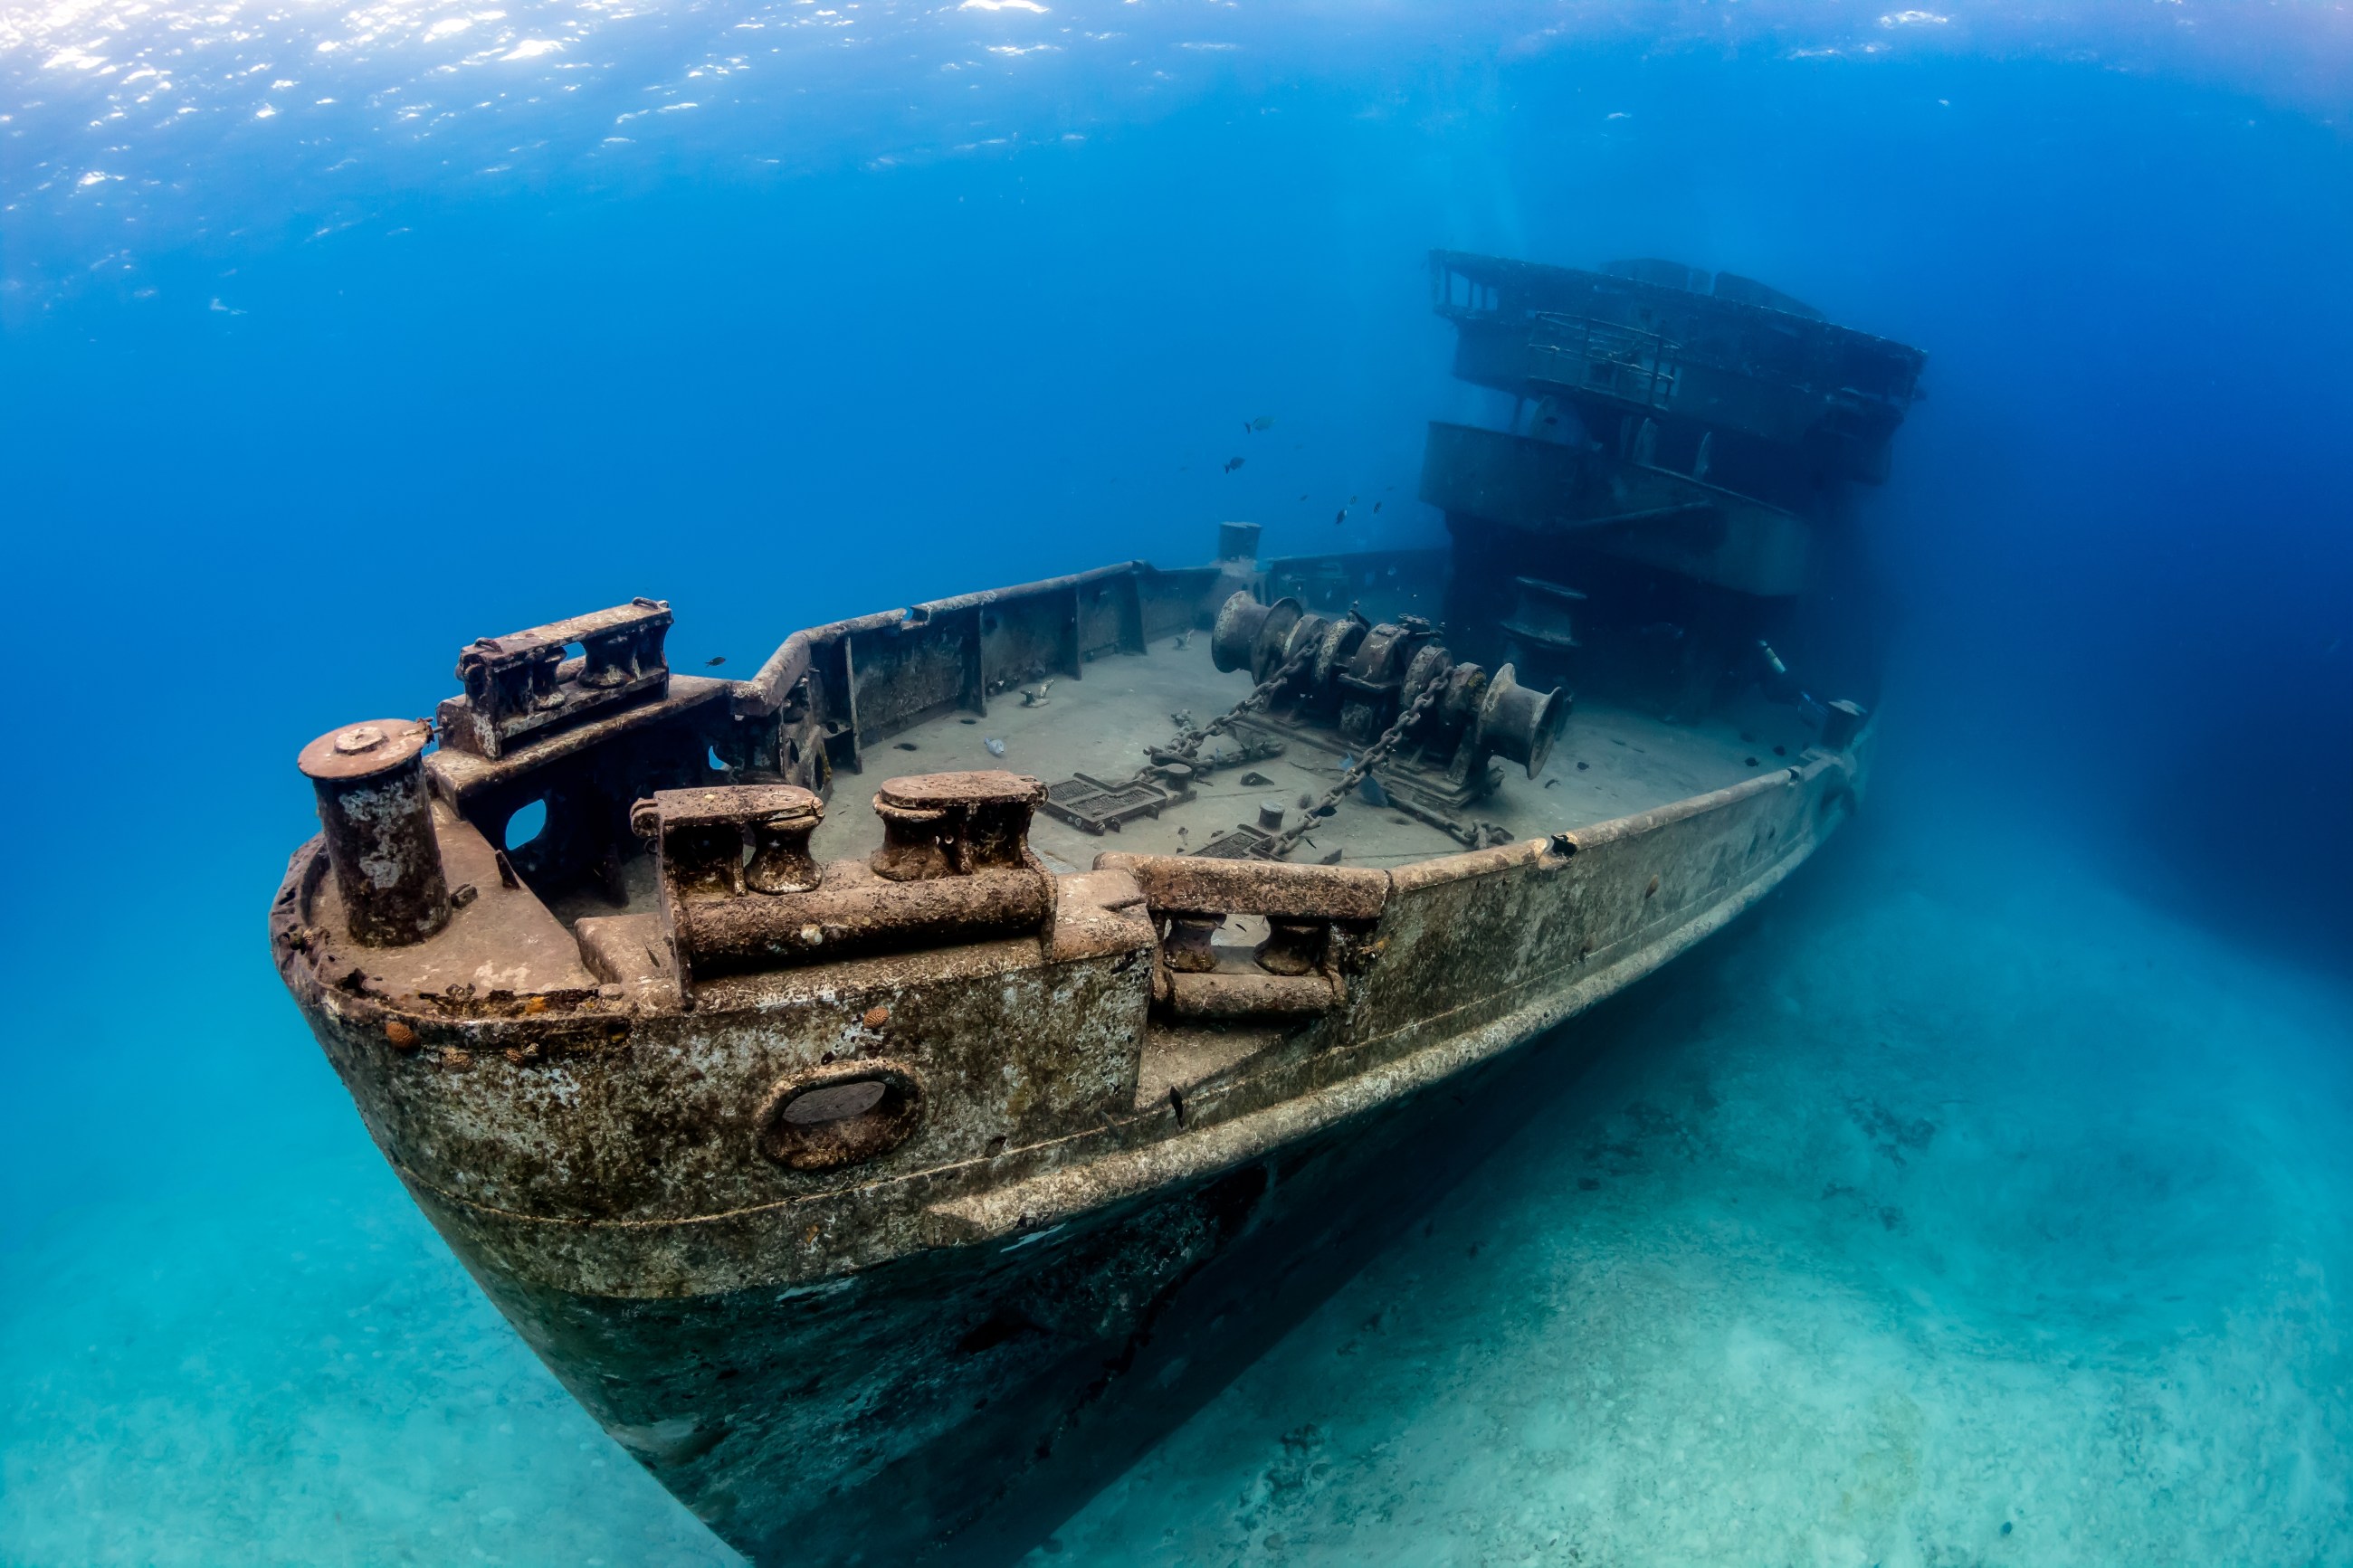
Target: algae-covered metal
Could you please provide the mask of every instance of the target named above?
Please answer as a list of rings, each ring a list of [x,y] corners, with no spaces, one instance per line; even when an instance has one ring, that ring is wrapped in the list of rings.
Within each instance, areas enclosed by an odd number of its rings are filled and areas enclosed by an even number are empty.
[[[1229,525],[1212,566],[1168,573],[1136,562],[795,632],[749,682],[671,675],[660,656],[670,609],[651,599],[469,645],[431,752],[417,726],[353,725],[304,752],[327,831],[295,853],[270,914],[283,978],[388,1161],[483,1288],[598,1421],[717,1531],[760,1563],[1003,1562],[1016,1556],[1335,1283],[1371,1237],[1425,1203],[1483,1143],[1466,1121],[1513,1102],[1476,1091],[1532,1040],[1666,963],[1769,891],[1831,833],[1862,795],[1872,733],[1862,710],[1727,665],[1701,710],[1665,715],[1617,669],[1565,689],[1589,637],[1609,647],[1609,602],[1531,577],[1506,615],[1434,625],[1443,556],[1257,559],[1255,530]],[[1545,680],[1448,650],[1518,641]],[[849,779],[904,758],[904,770],[853,795]],[[1753,628],[1721,608],[1723,647]]]

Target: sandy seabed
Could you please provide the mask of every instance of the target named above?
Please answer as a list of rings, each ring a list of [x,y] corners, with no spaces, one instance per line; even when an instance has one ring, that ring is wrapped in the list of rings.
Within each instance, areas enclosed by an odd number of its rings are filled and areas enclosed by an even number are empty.
[[[1608,1062],[1260,1363],[1065,1528],[1034,1561],[1165,1563],[2275,1564],[2353,1562],[2353,1369],[2334,1291],[2353,1268],[2353,999],[2234,952],[2050,862],[1925,869],[1878,846],[1769,904],[1676,983],[1640,998]]]
[[[2353,1561],[2353,1369],[2333,1292],[2353,1266],[2353,998],[2152,912],[2054,858],[1914,858],[1883,839],[1850,844],[1612,1016],[1607,1059],[1299,1330],[1033,1555],[1052,1563],[2274,1564]],[[0,1563],[716,1564],[736,1561],[593,1426],[486,1304],[385,1172],[353,1120],[349,1159],[258,1184],[69,1215],[4,1261],[12,1286],[0,1300]]]

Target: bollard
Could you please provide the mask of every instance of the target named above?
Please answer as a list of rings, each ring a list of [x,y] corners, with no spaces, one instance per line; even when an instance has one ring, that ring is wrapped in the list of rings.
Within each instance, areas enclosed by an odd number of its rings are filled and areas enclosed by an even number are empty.
[[[452,912],[421,761],[430,729],[417,721],[382,720],[347,727],[320,737],[302,749],[297,764],[314,785],[330,861],[353,940],[365,946],[401,946],[422,941],[443,929]]]
[[[892,881],[915,881],[1031,866],[1026,837],[1035,805],[1045,797],[1045,787],[1036,779],[999,770],[913,775],[885,780],[872,804],[884,826],[885,844],[870,858],[874,873]]]

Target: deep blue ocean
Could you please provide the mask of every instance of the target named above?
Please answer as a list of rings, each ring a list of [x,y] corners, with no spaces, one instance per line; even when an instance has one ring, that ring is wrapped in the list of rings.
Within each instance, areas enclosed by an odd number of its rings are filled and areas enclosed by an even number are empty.
[[[2353,25],[2322,5],[1945,5],[1235,4],[1235,0],[62,0],[0,6],[0,495],[16,719],[0,978],[0,1563],[656,1563],[737,1562],[578,1410],[486,1303],[398,1187],[271,972],[262,917],[289,853],[315,829],[296,749],[355,717],[428,711],[465,641],[647,594],[675,605],[674,663],[748,670],[796,626],[1123,559],[1207,560],[1219,520],[1261,521],[1269,553],[1441,541],[1413,493],[1425,420],[1471,413],[1424,272],[1433,246],[1568,264],[1658,255],[1756,277],[1930,357],[1889,481],[1862,502],[1894,641],[1870,809],[1780,894],[1597,1024],[1613,1036],[1594,1072],[1275,1350],[1042,1547],[1038,1561],[1096,1563],[2353,1563]],[[1398,498],[1335,527],[1335,497]]]

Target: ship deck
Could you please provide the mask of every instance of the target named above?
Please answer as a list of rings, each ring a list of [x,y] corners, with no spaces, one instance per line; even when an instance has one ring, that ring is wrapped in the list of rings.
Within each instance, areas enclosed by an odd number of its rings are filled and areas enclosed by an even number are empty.
[[[819,860],[865,856],[882,842],[880,819],[864,806],[861,791],[893,774],[995,768],[1029,774],[1050,784],[1082,773],[1100,779],[1124,779],[1144,763],[1146,746],[1171,742],[1178,710],[1203,725],[1250,693],[1249,676],[1215,670],[1205,633],[1155,640],[1144,654],[1108,658],[1088,665],[1083,679],[1055,680],[1042,704],[1028,705],[1013,691],[992,700],[988,715],[944,714],[867,746],[863,778],[838,777],[833,805],[812,844]],[[1796,757],[1812,739],[1793,710],[1760,703],[1693,724],[1670,723],[1631,709],[1580,701],[1539,779],[1507,764],[1500,790],[1453,813],[1459,822],[1494,824],[1511,839],[1537,837],[1653,808],[1729,785]],[[1302,796],[1318,798],[1341,776],[1343,754],[1294,738],[1279,756],[1213,771],[1197,782],[1195,798],[1097,837],[1041,813],[1031,828],[1030,846],[1055,870],[1084,869],[1105,849],[1169,854],[1196,850],[1219,834],[1257,820],[1261,804],[1279,804],[1296,823]],[[1436,826],[1352,794],[1292,858],[1315,861],[1338,849],[1344,864],[1382,868],[1459,851],[1464,846]],[[1223,736],[1206,751],[1237,743]]]

